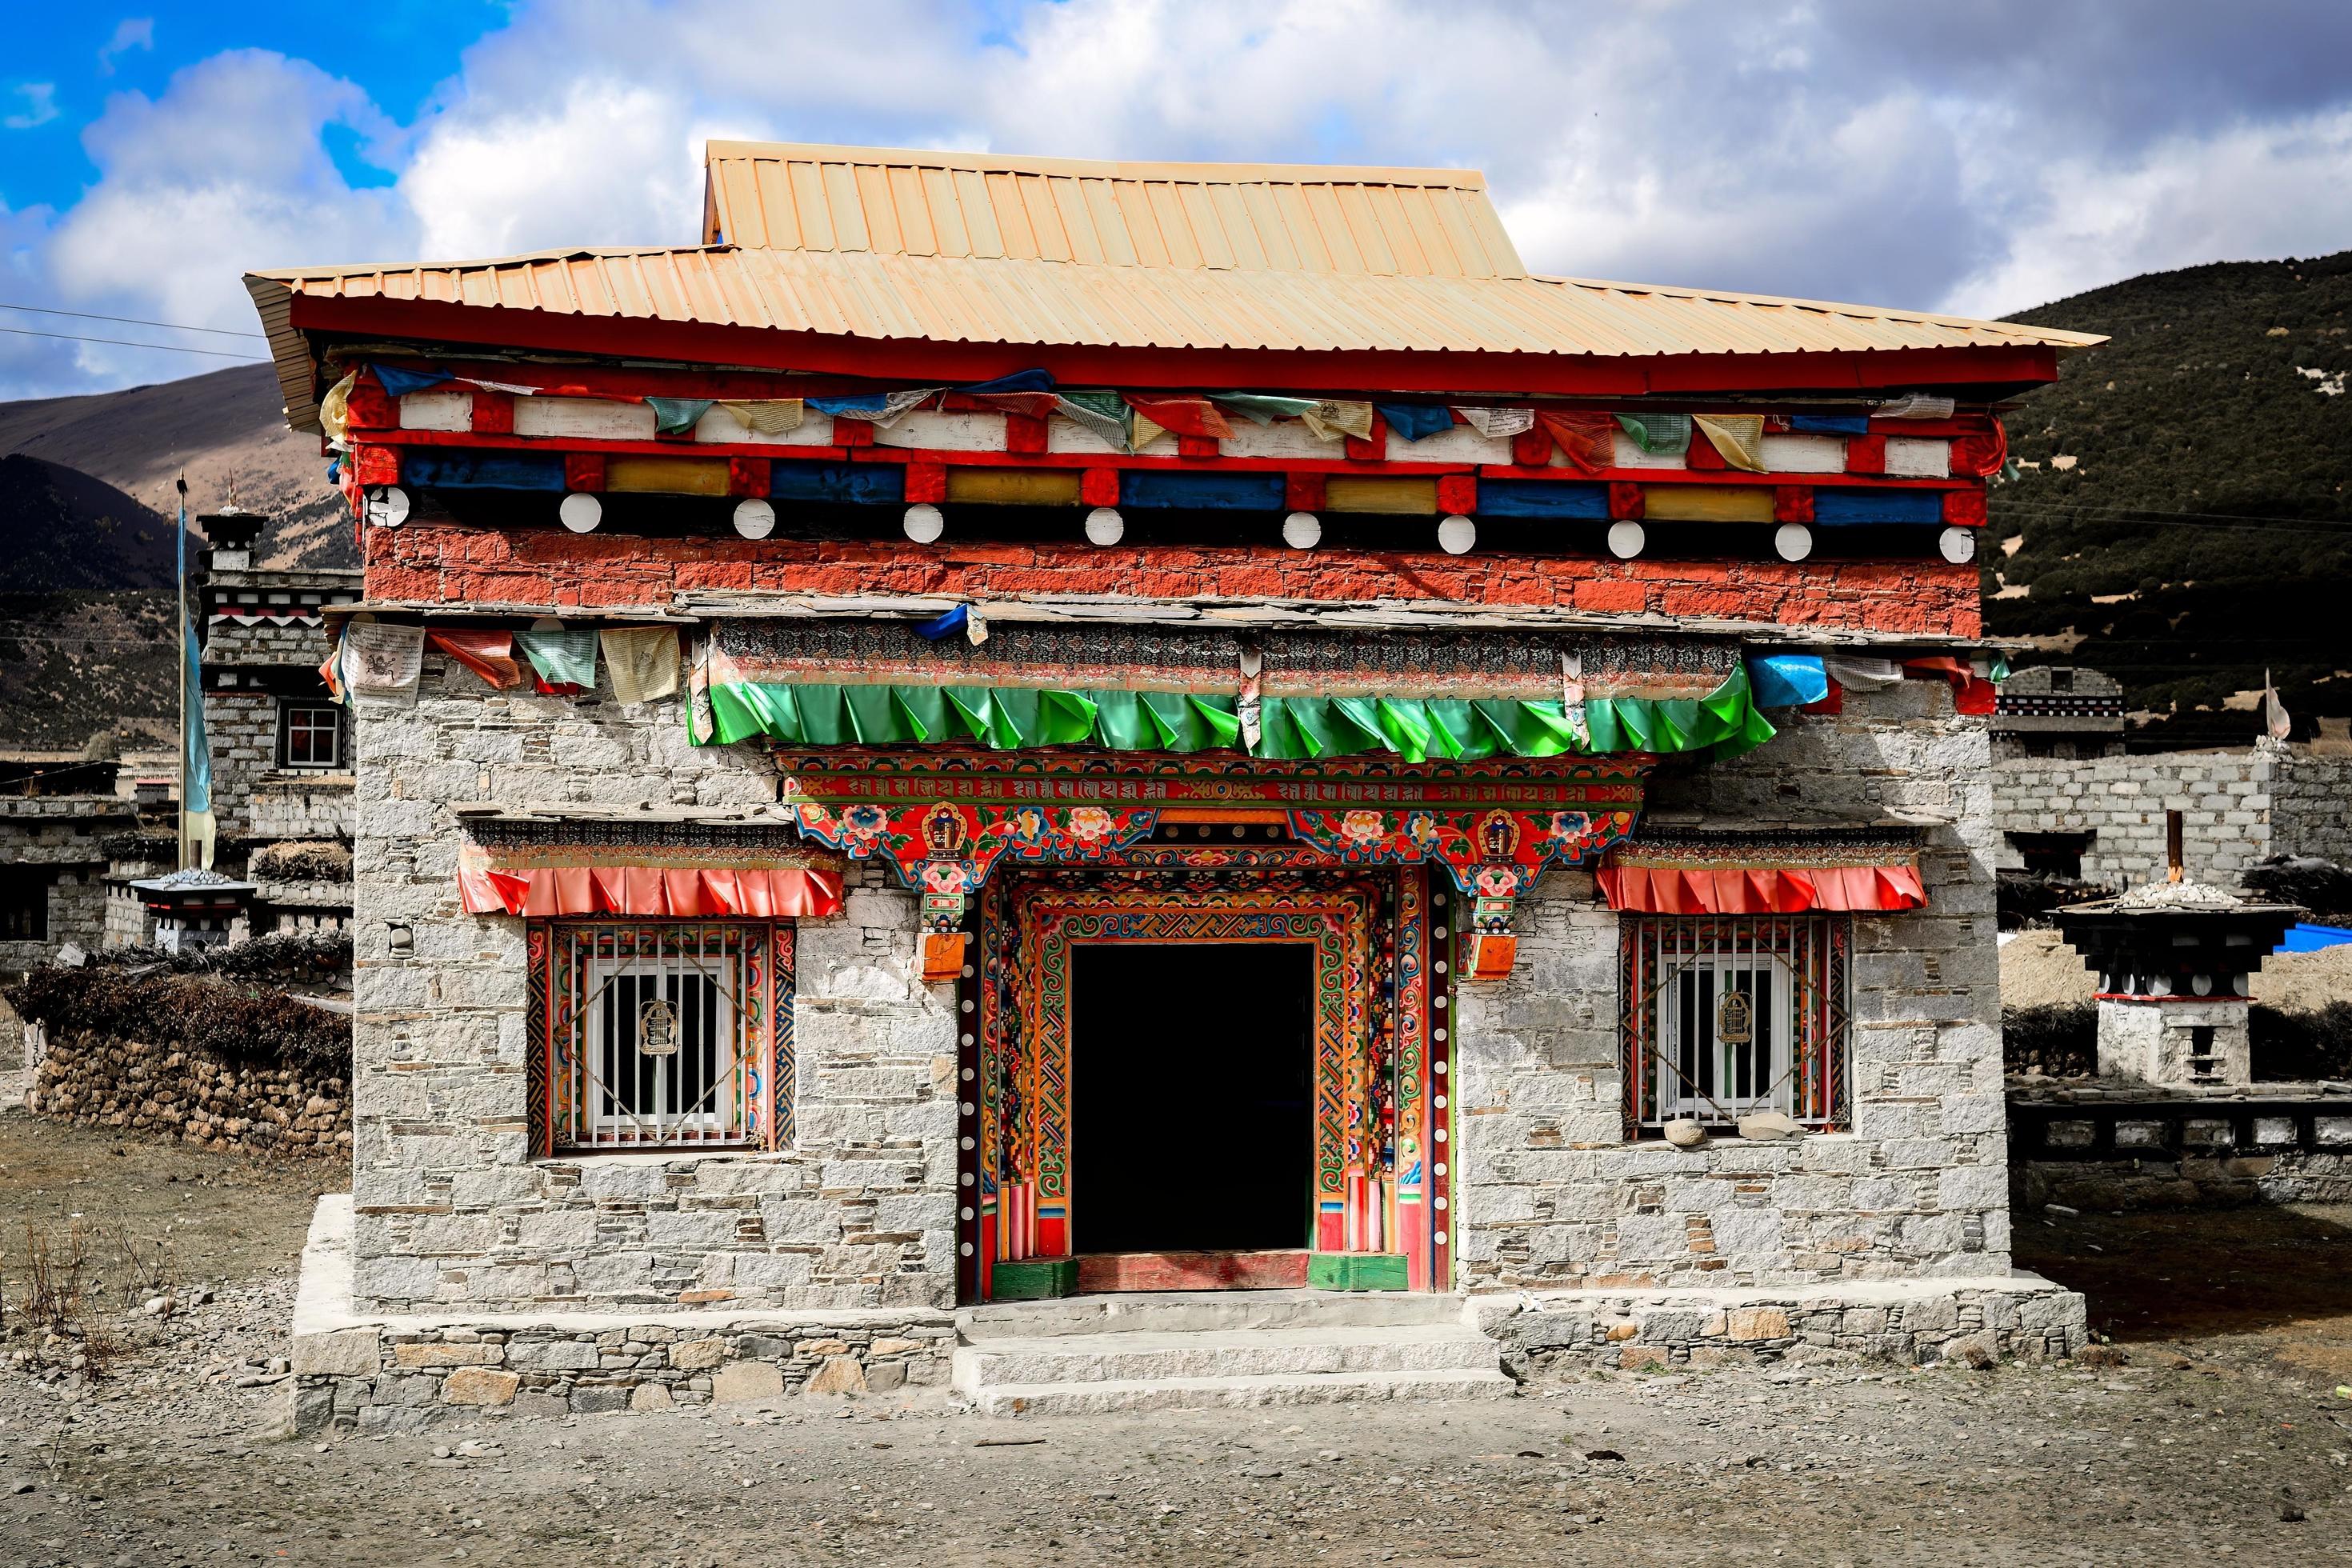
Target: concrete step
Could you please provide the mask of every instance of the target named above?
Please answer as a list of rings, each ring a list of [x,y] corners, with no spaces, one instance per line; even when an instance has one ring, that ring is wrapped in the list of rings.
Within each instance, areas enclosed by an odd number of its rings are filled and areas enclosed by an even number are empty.
[[[1052,1300],[993,1303],[960,1311],[957,1323],[968,1343],[998,1337],[1032,1338],[1079,1334],[1210,1331],[1319,1327],[1402,1327],[1463,1323],[1463,1300],[1454,1296],[1405,1292],[1348,1293],[1306,1289],[1125,1293],[1079,1296]]]
[[[1352,1327],[1325,1326],[1269,1330],[1120,1332],[983,1339],[960,1347],[955,1357],[956,1387],[968,1394],[995,1385],[1431,1371],[1496,1370],[1499,1347],[1486,1336],[1457,1322],[1432,1325]]]
[[[980,1412],[988,1415],[1076,1415],[1117,1412],[1319,1405],[1370,1401],[1498,1399],[1512,1396],[1516,1384],[1498,1371],[1469,1369],[1436,1369],[1417,1371],[1367,1371],[1314,1374],[1267,1374],[990,1385],[971,1394]]]

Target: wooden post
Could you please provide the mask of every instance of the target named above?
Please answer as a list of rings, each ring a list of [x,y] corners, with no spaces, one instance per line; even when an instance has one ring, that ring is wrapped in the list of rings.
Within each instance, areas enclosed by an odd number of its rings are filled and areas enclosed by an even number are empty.
[[[2168,867],[2168,882],[2177,884],[2184,880],[2183,847],[2184,824],[2183,811],[2167,810],[2166,818]]]

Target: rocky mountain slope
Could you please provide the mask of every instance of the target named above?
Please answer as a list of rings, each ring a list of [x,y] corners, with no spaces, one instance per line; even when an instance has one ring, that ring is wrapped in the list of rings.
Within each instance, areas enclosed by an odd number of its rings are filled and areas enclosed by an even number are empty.
[[[2243,743],[2258,731],[2257,696],[2269,668],[2303,738],[2320,718],[2352,714],[2352,251],[2317,259],[2221,264],[2137,278],[2018,315],[2018,321],[2110,334],[2111,343],[2068,358],[2059,383],[2028,396],[2007,421],[2020,475],[1993,491],[1992,531],[2002,548],[1985,552],[1988,625],[1994,636],[2032,640],[2048,659],[2098,667],[2125,684],[2135,749]]]

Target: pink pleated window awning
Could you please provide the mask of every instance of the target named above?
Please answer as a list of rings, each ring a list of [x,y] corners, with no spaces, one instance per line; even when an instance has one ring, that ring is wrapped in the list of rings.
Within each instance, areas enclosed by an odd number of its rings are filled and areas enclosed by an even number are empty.
[[[605,914],[644,917],[778,919],[827,917],[839,911],[842,895],[839,873],[811,868],[742,869],[685,868],[635,865],[593,865],[519,868],[475,868],[459,870],[461,900],[467,912],[546,918]]]
[[[1915,853],[1866,853],[1844,858],[1827,852],[1802,865],[1770,863],[1779,857],[1756,856],[1744,865],[1736,852],[1715,851],[1696,854],[1672,847],[1650,851],[1635,847],[1609,857],[1596,875],[1610,909],[1628,912],[1684,915],[1715,914],[1748,915],[1823,912],[1897,912],[1924,907],[1928,902]]]

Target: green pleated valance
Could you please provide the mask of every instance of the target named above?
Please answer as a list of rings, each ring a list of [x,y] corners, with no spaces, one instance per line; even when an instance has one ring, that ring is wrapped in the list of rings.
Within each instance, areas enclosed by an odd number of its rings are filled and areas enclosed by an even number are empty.
[[[1181,753],[1243,746],[1237,698],[1232,694],[902,684],[764,682],[712,682],[709,688],[714,740],[723,743],[761,738],[789,745],[983,744],[998,750],[1069,744]],[[1563,702],[1527,700],[1283,696],[1262,700],[1258,742],[1245,750],[1261,758],[1300,760],[1386,752],[1412,762],[1619,752],[1742,754],[1769,740],[1775,730],[1756,707],[1744,662],[1715,691],[1697,699],[1592,698],[1581,706],[1586,736],[1580,738]]]

